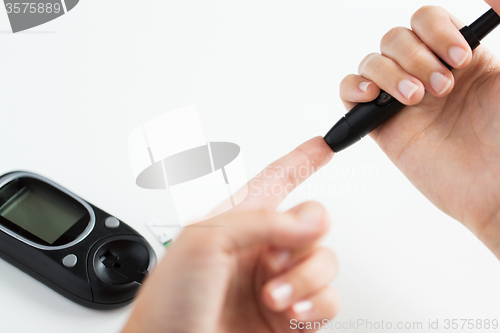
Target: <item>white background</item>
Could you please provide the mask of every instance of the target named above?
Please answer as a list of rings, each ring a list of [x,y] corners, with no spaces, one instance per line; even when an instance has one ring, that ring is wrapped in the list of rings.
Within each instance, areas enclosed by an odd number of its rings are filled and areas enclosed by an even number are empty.
[[[355,71],[366,54],[378,51],[380,39],[387,30],[398,25],[408,26],[411,14],[422,5],[437,4],[448,8],[465,23],[470,23],[489,8],[481,1],[406,1],[388,0],[336,1],[332,0],[170,1],[82,0],[71,12],[54,21],[19,34],[11,34],[5,10],[0,11],[0,173],[22,169],[45,175],[130,224],[156,244],[143,225],[149,221],[176,224],[176,216],[168,191],[144,191],[134,185],[127,149],[128,134],[141,123],[164,112],[196,103],[208,140],[234,142],[241,145],[249,176],[311,137],[324,134],[344,112],[337,91],[343,76]],[[373,321],[412,322],[460,318],[500,319],[500,265],[491,253],[466,229],[431,205],[391,163],[369,138],[340,154],[322,171],[305,184],[281,206],[283,210],[305,200],[317,200],[326,206],[331,215],[333,227],[325,243],[336,251],[341,261],[341,271],[335,283],[343,298],[343,307],[337,318],[340,322],[361,319]],[[118,332],[132,307],[109,312],[89,310],[67,300],[5,262],[0,261],[0,332]],[[500,30],[483,42],[500,54]],[[366,330],[341,330],[345,332],[362,332]]]

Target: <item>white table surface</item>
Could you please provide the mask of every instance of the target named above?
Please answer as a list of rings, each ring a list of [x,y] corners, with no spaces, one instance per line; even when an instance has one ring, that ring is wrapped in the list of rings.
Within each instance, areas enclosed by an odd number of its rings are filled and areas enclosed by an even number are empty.
[[[72,11],[58,19],[20,34],[11,34],[6,12],[0,9],[0,116],[0,172],[27,170],[45,175],[126,222],[145,235],[161,256],[163,250],[144,226],[147,222],[177,223],[174,207],[167,191],[148,191],[135,187],[129,163],[127,139],[131,130],[157,114],[196,103],[207,140],[236,142],[242,149],[249,177],[255,175],[261,168],[311,137],[324,134],[344,112],[338,93],[338,85],[345,75],[355,71],[365,54],[378,51],[380,37],[393,26],[407,26],[412,13],[428,1],[335,1],[331,0],[173,1],[82,0]],[[282,210],[306,200],[317,200],[326,206],[331,215],[333,227],[325,243],[336,251],[341,261],[341,270],[335,284],[343,298],[343,307],[336,320],[341,323],[361,319],[376,322],[423,322],[425,329],[429,320],[463,318],[500,319],[500,263],[470,232],[430,204],[390,162],[370,138],[343,152],[282,204]],[[132,307],[108,312],[86,309],[69,301],[5,262],[0,260],[0,332],[119,332]],[[470,23],[489,8],[481,1],[434,0],[434,4],[447,7],[466,23]],[[500,54],[500,31],[483,42]],[[346,329],[341,332],[371,332],[375,330]]]

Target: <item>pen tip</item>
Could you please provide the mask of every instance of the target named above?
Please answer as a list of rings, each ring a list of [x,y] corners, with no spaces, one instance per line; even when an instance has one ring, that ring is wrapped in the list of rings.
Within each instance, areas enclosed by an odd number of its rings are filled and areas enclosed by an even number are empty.
[[[327,143],[334,152],[337,153],[341,151],[355,143],[360,140],[358,133],[354,131],[350,125],[345,117],[342,117],[332,128],[325,136],[324,138]]]

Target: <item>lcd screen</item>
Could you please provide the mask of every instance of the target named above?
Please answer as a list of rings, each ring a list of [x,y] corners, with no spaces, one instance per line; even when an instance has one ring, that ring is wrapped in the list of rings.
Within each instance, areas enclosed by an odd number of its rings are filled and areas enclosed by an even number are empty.
[[[0,215],[11,222],[51,245],[87,214],[87,210],[78,202],[61,191],[38,180],[29,178],[21,178],[14,181],[8,185],[10,194],[8,199],[0,206]]]

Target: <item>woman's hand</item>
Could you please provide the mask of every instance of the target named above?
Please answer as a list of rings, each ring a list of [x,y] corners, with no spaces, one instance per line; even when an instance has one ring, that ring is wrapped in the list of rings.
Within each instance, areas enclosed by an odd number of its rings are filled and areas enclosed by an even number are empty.
[[[339,299],[334,289],[329,286],[337,272],[337,260],[332,251],[317,244],[328,231],[329,221],[326,211],[320,204],[310,202],[299,205],[284,213],[278,213],[274,211],[286,194],[332,158],[333,154],[322,138],[315,138],[305,143],[289,154],[269,166],[250,183],[251,190],[248,196],[236,209],[184,229],[161,262],[148,279],[140,291],[135,308],[123,332],[128,333],[153,332],[185,333],[214,332],[221,333],[289,332],[301,322],[319,322],[333,318],[339,306]],[[280,187],[283,191],[278,196],[265,189]],[[313,329],[306,329],[301,332],[313,332],[320,329],[317,324]]]
[[[396,165],[421,192],[443,211],[466,225],[500,258],[500,61],[485,46],[479,46],[473,53],[458,29],[465,25],[442,8],[428,6],[420,9],[412,17],[411,30],[404,28],[394,28],[383,37],[381,44],[381,54],[372,54],[366,57],[359,66],[359,75],[350,75],[343,80],[340,90],[341,96],[348,110],[356,103],[371,101],[377,97],[381,88],[408,106],[371,134],[382,149]],[[438,60],[438,56],[456,69],[452,73]],[[490,4],[500,11],[500,0],[489,0]]]

